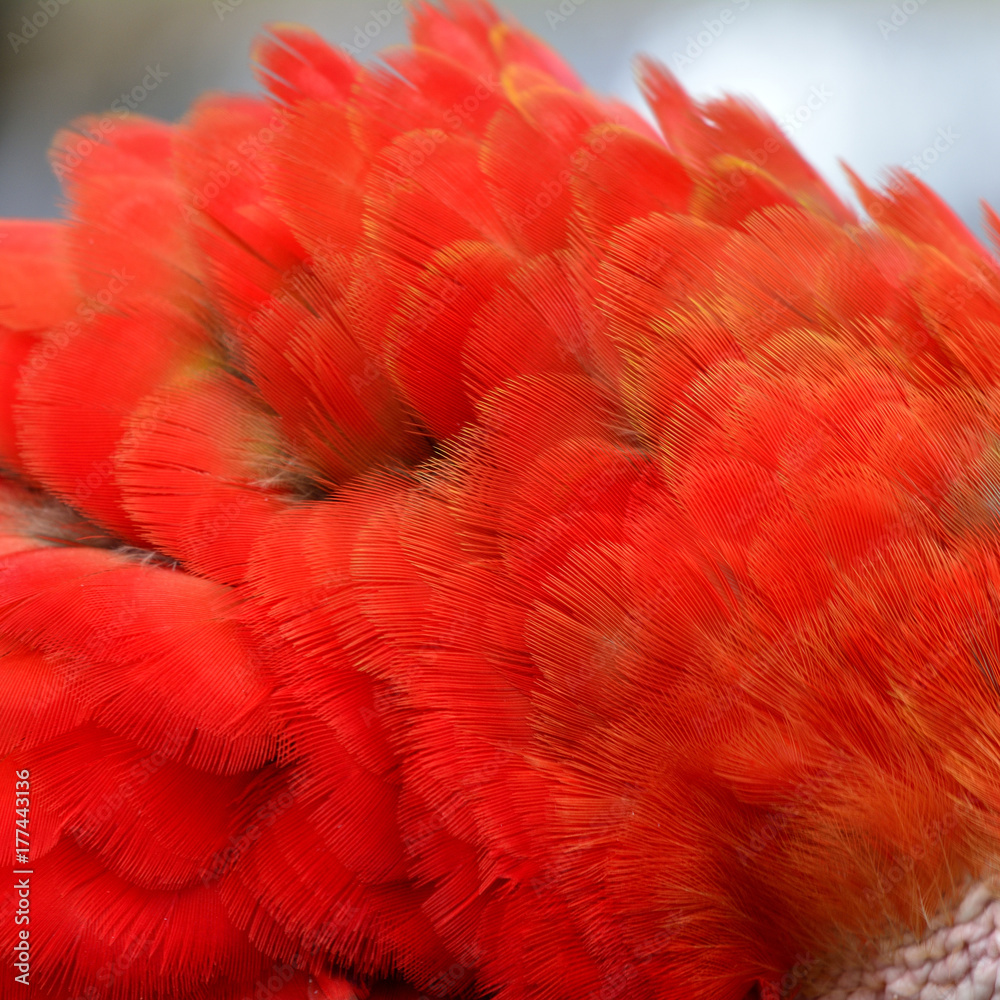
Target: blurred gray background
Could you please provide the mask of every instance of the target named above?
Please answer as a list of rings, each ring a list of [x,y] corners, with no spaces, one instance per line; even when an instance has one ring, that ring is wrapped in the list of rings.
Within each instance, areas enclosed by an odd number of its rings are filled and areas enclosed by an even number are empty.
[[[642,50],[665,61],[696,96],[716,95],[724,91],[752,96],[781,122],[810,159],[839,190],[847,191],[836,160],[843,158],[871,182],[893,164],[909,164],[980,232],[979,198],[1000,208],[1000,121],[995,113],[1000,95],[1000,0],[731,0],[705,3],[671,0],[499,0],[501,6],[567,57],[592,87],[641,103],[631,75],[631,56]],[[387,0],[0,0],[0,216],[51,216],[59,211],[59,192],[45,155],[53,131],[82,113],[101,111],[156,70],[158,79],[139,105],[141,113],[177,120],[201,90],[256,90],[246,57],[252,40],[265,22],[279,20],[309,23],[333,43],[348,44]],[[392,17],[364,53],[405,39],[405,15]]]

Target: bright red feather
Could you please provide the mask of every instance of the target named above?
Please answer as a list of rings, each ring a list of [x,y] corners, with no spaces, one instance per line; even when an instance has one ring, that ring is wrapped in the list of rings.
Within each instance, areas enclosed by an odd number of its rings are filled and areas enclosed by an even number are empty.
[[[732,97],[698,104],[663,67],[643,62],[639,77],[659,127],[589,91],[558,57],[480,0],[412,5],[412,43],[362,67],[303,28],[276,25],[255,51],[267,98],[207,97],[177,126],[129,118],[82,160],[58,137],[53,153],[70,205],[66,223],[4,223],[0,243],[0,748],[4,794],[30,772],[30,850],[16,859],[13,795],[0,812],[6,862],[31,867],[31,995],[43,998],[233,1000],[261,993],[313,1000],[463,996],[504,1000],[650,1000],[820,994],[842,973],[955,909],[969,882],[990,877],[1000,856],[1000,513],[1000,270],[995,259],[923,183],[901,172],[883,193],[849,175],[870,222],[857,219],[762,111]],[[16,973],[14,896],[0,926],[7,984]]]

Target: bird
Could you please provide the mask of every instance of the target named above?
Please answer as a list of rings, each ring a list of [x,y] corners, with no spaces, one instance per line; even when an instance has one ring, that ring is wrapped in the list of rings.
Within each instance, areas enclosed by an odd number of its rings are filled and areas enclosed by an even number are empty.
[[[1,897],[5,995],[55,1000],[424,1000],[732,1000],[996,997],[1000,950],[1000,432],[1000,274],[996,257],[922,180],[900,169],[874,187],[847,169],[858,208],[841,199],[762,109],[741,97],[696,100],[654,59],[636,63],[649,116],[589,90],[562,57],[483,0],[411,4],[410,42],[363,62],[302,26],[273,24],[253,49],[261,96],[206,94],[174,125],[133,114],[84,117],[55,137],[50,160],[65,192],[65,218],[0,222],[0,711],[7,887]],[[985,206],[985,227],[996,250],[1000,218]]]

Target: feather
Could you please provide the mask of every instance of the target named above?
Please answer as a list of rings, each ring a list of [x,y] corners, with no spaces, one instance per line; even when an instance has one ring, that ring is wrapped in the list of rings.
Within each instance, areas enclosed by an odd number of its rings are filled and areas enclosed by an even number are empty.
[[[894,997],[925,976],[964,995],[996,968],[987,927],[975,968],[965,937],[1000,912],[997,660],[1000,286],[997,261],[922,181],[897,171],[881,192],[848,175],[869,219],[858,219],[761,110],[735,97],[697,103],[666,69],[644,60],[638,76],[659,128],[589,90],[561,59],[482,0],[411,4],[411,43],[361,65],[300,27],[274,25],[253,50],[265,97],[206,96],[179,125],[83,118],[52,149],[69,205],[67,222],[0,225],[0,778],[30,786],[30,850],[10,849],[29,822],[8,809],[0,821],[10,861],[32,867],[29,938],[1,922],[7,973],[28,938],[38,997],[353,1000],[426,996],[528,1000],[844,995],[864,980]]]

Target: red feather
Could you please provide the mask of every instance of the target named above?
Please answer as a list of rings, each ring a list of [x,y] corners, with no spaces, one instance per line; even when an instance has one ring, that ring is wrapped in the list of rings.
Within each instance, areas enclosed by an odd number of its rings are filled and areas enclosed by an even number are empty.
[[[899,172],[880,193],[849,176],[871,222],[857,219],[765,114],[734,97],[698,104],[664,68],[642,62],[639,77],[659,127],[589,91],[559,57],[481,0],[412,4],[412,42],[362,66],[305,29],[276,25],[254,51],[267,97],[205,97],[178,126],[124,118],[82,158],[78,136],[62,132],[52,154],[70,206],[68,222],[0,225],[0,779],[21,806],[0,811],[5,857],[29,876],[30,896],[0,896],[6,976],[28,964],[32,997],[355,1000],[445,996],[526,1000],[844,995],[863,981],[891,996],[946,981],[971,995],[991,973],[994,919],[1000,802],[997,778],[1000,273],[996,260],[921,181]]]

